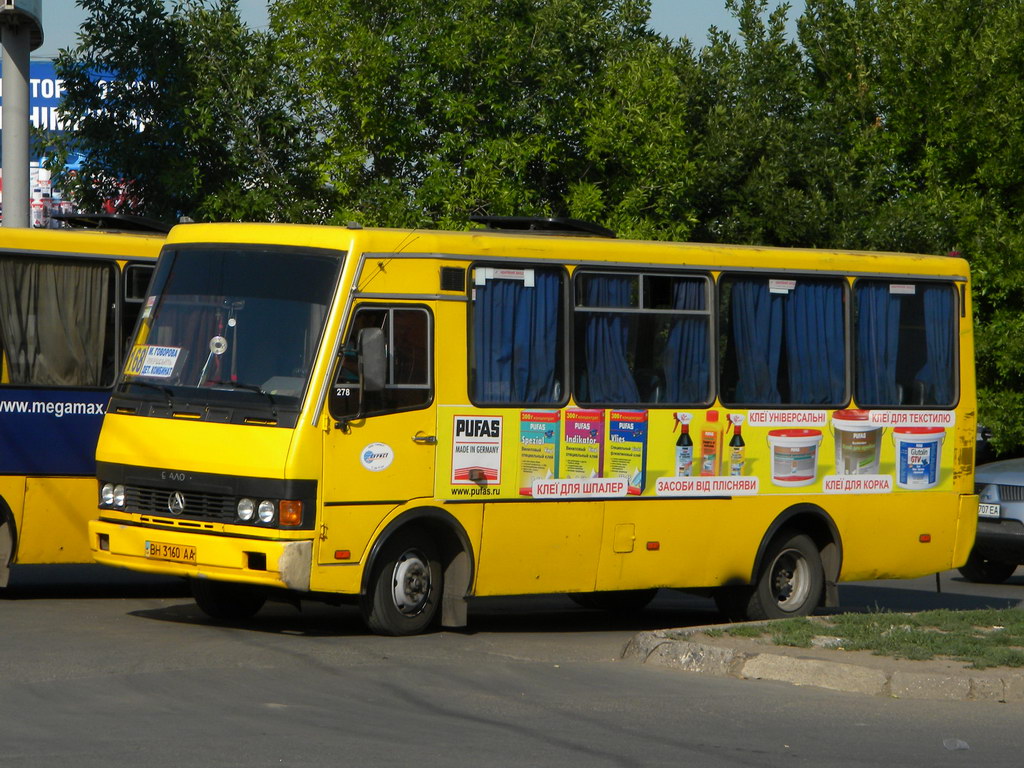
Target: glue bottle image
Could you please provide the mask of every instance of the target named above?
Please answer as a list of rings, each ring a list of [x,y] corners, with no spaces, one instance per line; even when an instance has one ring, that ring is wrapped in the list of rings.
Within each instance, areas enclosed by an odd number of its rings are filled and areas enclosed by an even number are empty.
[[[715,410],[708,410],[706,416],[706,423],[701,433],[701,454],[700,475],[705,476],[720,476],[723,436],[723,426],[719,420],[719,413]]]
[[[732,476],[742,476],[745,463],[745,443],[741,433],[741,425],[744,418],[742,414],[730,414],[728,418],[734,433],[729,442],[729,474]]]
[[[680,429],[680,433],[675,446],[675,477],[692,476],[693,462],[693,443],[689,433],[690,414],[676,412],[674,430]]]

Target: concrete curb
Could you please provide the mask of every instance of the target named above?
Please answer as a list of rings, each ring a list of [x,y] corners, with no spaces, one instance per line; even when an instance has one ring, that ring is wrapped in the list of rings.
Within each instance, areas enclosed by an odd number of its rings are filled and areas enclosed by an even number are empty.
[[[647,664],[715,676],[724,676],[749,680],[771,680],[848,692],[905,699],[1016,702],[1024,701],[1024,672],[1003,669],[993,670],[964,670],[953,673],[934,673],[915,670],[912,662],[905,662],[907,669],[887,670],[864,665],[768,652],[753,652],[686,639],[705,628],[694,628],[690,630],[664,630],[639,633],[628,642],[621,658]]]

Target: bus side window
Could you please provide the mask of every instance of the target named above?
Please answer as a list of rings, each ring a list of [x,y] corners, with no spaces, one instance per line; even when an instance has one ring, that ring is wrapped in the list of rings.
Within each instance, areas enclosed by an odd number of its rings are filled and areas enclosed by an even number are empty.
[[[113,358],[116,313],[114,264],[90,261],[67,262],[15,257],[0,257],[0,342],[3,346],[6,382],[14,385],[86,387],[108,386],[113,382],[114,372]]]
[[[123,272],[124,278],[123,283],[124,287],[123,306],[121,319],[122,345],[126,352],[133,339],[133,334],[138,318],[147,296],[147,291],[155,267],[148,264],[130,264],[125,267]]]
[[[574,329],[575,337],[574,396],[578,403],[590,405],[612,404],[631,406],[705,404],[711,399],[709,280],[706,276],[650,273],[600,272],[576,271],[574,285]]]
[[[565,348],[564,271],[560,269],[476,266],[473,271],[470,371],[470,392],[473,403],[495,405],[502,404],[557,405],[567,400]]]
[[[957,292],[952,284],[868,279],[860,279],[854,285],[856,317],[855,358],[856,401],[859,406],[952,406],[957,401]]]
[[[329,399],[330,414],[337,419],[351,418],[360,412],[358,356],[358,334],[364,328],[378,328],[383,332],[387,351],[385,386],[381,391],[365,391],[362,400],[362,414],[367,416],[424,408],[432,402],[432,350],[430,314],[426,309],[415,307],[387,307],[379,305],[364,305],[357,309],[339,357]]]
[[[727,405],[767,405],[840,406],[848,401],[846,382],[846,281],[841,278],[823,278],[802,276],[773,278],[759,275],[724,275],[720,282],[721,373],[720,377],[721,399]]]

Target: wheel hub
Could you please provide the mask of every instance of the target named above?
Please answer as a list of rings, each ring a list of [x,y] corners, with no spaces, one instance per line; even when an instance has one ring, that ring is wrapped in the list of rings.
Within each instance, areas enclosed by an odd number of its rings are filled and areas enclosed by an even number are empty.
[[[787,551],[781,553],[775,561],[773,571],[773,583],[775,599],[779,608],[785,611],[797,611],[808,598],[810,587],[810,574],[808,564],[798,551]]]
[[[407,616],[414,616],[420,613],[426,604],[431,590],[431,577],[429,567],[424,557],[418,552],[413,549],[404,553],[398,560],[395,567],[392,582],[392,594],[396,608],[403,614]]]

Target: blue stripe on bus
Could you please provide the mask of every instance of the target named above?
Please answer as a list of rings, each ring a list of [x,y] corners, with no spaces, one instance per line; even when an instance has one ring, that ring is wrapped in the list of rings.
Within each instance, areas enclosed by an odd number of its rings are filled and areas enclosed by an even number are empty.
[[[64,389],[31,389],[1,388],[0,393],[0,475],[95,476],[95,450],[110,391],[88,391]]]

